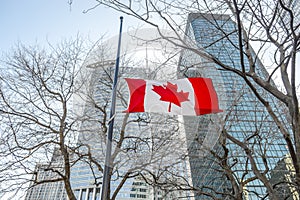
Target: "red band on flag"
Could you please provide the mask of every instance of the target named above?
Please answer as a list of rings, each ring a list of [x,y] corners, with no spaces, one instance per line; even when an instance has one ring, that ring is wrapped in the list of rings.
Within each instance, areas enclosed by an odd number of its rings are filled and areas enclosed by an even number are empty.
[[[125,112],[144,112],[144,100],[146,85],[146,81],[142,79],[133,79],[125,78],[126,81],[130,92],[130,98],[128,108]]]
[[[207,78],[188,78],[188,79],[191,83],[194,89],[195,100],[195,104],[194,108],[197,115],[201,115],[211,113],[223,112],[219,109],[218,102],[218,98],[213,86],[211,79]]]

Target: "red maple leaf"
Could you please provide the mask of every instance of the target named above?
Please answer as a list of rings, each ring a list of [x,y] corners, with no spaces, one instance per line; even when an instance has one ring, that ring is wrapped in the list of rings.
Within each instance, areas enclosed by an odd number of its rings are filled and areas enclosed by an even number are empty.
[[[178,87],[177,84],[173,84],[169,82],[167,82],[167,85],[160,86],[154,85],[153,86],[152,90],[162,97],[159,99],[162,101],[170,102],[168,109],[168,112],[171,112],[171,103],[172,103],[180,107],[181,107],[181,102],[188,101],[190,100],[188,98],[189,92],[183,92],[183,90],[182,90],[179,92],[177,92]]]

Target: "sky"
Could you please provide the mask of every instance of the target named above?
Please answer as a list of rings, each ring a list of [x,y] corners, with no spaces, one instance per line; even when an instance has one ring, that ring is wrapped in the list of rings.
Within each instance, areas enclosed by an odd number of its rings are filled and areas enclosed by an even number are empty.
[[[20,42],[26,45],[43,44],[48,41],[52,44],[58,44],[60,41],[74,37],[78,34],[84,37],[89,37],[93,41],[97,41],[100,37],[104,35],[108,38],[119,34],[120,18],[121,14],[108,8],[103,7],[101,6],[86,13],[82,12],[96,5],[94,0],[73,0],[73,4],[70,6],[67,0],[0,0],[0,52],[7,52],[19,42]],[[123,31],[126,31],[129,27],[136,26],[136,22],[132,19],[130,17],[124,16]]]
[[[121,14],[111,9],[102,6],[85,13],[83,12],[96,4],[96,0],[73,0],[73,4],[70,6],[67,0],[0,0],[0,54],[8,52],[19,42],[26,45],[45,44],[48,42],[53,45],[58,44],[65,39],[75,38],[79,34],[80,36],[87,37],[93,42],[95,42],[104,35],[108,39],[119,34],[120,18]],[[137,20],[125,15],[123,23],[123,32],[133,28],[138,28],[141,24]],[[297,76],[297,80],[299,81],[300,74],[298,71]]]

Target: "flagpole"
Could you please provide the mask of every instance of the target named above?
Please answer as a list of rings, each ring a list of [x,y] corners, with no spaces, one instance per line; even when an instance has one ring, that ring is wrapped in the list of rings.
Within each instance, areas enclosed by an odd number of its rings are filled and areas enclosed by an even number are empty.
[[[109,180],[110,171],[112,170],[111,161],[112,141],[113,130],[115,113],[116,95],[117,90],[116,88],[118,80],[119,63],[120,51],[121,44],[122,28],[123,18],[121,15],[120,20],[120,28],[118,45],[116,62],[115,69],[113,85],[112,91],[111,104],[110,117],[109,122],[109,126],[107,138],[106,151],[105,164],[104,168],[102,185],[101,200],[105,200],[109,199],[108,192]]]

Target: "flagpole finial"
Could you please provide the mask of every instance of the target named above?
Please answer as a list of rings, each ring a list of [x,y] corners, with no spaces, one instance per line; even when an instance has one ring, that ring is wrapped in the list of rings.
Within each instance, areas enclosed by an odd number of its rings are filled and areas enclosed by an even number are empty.
[[[120,16],[120,20],[123,20],[123,16]]]

